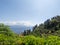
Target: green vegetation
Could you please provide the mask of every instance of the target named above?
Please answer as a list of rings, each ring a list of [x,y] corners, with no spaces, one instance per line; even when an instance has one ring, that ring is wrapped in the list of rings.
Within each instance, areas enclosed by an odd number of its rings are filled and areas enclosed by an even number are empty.
[[[33,31],[28,32],[30,31],[26,30],[23,32],[23,35],[28,35],[29,32],[29,35],[40,36],[44,35],[45,36],[53,35],[57,36],[55,35],[60,36],[60,16],[55,16],[57,17],[54,17],[45,21],[44,23],[37,25],[34,26],[32,30]]]
[[[60,45],[60,16],[55,16],[57,17],[54,17],[50,19],[49,19],[42,24],[41,23],[38,27],[37,25],[34,26],[32,32],[29,28],[29,30],[26,30],[21,34],[20,35],[16,34],[13,32],[12,31],[9,27],[9,26],[2,24],[0,24],[0,45]]]
[[[31,35],[29,36],[20,37],[18,41],[17,42],[18,44],[23,45],[60,45],[60,37],[56,36],[51,36],[53,35],[46,37],[41,37],[43,38],[39,37],[36,37]]]

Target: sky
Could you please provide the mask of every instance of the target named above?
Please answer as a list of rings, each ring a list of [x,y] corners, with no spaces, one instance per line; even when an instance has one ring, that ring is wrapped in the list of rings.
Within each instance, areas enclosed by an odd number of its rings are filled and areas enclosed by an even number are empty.
[[[28,26],[42,23],[48,19],[51,19],[49,18],[53,17],[57,15],[60,15],[60,0],[0,0],[0,22],[3,23],[12,25],[19,24],[23,24]]]

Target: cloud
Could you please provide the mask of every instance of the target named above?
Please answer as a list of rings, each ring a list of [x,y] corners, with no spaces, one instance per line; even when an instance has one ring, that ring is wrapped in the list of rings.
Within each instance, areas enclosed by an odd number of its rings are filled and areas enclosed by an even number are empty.
[[[25,21],[0,21],[0,23],[4,23],[6,25],[22,25],[29,26],[33,26],[35,25],[31,23],[33,22]]]

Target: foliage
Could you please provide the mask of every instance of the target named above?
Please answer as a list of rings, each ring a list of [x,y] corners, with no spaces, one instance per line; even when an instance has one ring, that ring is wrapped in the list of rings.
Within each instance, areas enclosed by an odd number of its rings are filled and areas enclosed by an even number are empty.
[[[37,37],[30,35],[28,36],[21,37],[17,40],[17,44],[20,45],[60,45],[60,37],[56,36],[53,36],[51,35],[47,37]]]
[[[10,30],[9,26],[2,24],[0,24],[0,45],[14,45],[15,42],[17,38],[16,39],[17,35],[15,33]]]
[[[35,36],[42,36],[42,35],[46,36],[52,34],[50,35],[55,35],[60,36],[60,34],[58,34],[60,31],[59,32],[60,28],[60,16],[57,16],[50,19],[47,19],[44,23],[37,25],[34,26],[32,30],[28,35],[32,35],[31,34]],[[27,31],[26,33],[28,33]],[[25,35],[26,35],[26,34],[25,33]]]
[[[23,34],[18,35],[13,32],[12,31],[9,27],[9,26],[2,24],[0,24],[0,45],[60,45],[60,16],[55,16],[57,17],[54,17],[50,19],[49,19],[42,24],[39,24],[39,26],[37,25],[34,26],[32,30],[32,31],[29,29],[24,31]]]

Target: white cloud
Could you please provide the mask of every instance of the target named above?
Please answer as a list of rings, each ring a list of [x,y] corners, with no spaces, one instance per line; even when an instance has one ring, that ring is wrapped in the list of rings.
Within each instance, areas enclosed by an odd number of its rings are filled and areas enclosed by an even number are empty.
[[[22,25],[29,26],[33,26],[35,25],[31,22],[27,21],[0,21],[0,23],[4,23],[6,25]]]

